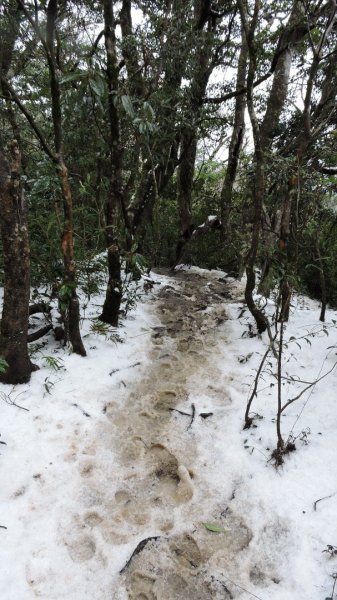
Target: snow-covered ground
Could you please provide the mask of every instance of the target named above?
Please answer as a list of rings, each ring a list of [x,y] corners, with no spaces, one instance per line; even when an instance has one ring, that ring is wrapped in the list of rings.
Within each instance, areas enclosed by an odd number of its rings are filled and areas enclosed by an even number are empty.
[[[337,337],[337,313],[329,309],[325,325],[318,322],[318,303],[303,297],[294,298],[290,322],[285,328],[282,395],[285,402],[299,394],[302,389],[331,370],[330,374],[289,406],[282,418],[282,432],[286,441],[291,434],[297,448],[277,470],[270,457],[277,443],[275,421],[277,406],[276,359],[268,356],[252,406],[255,427],[243,431],[244,413],[258,367],[268,345],[267,335],[251,337],[251,320],[241,301],[243,288],[219,271],[180,269],[175,277],[153,275],[156,284],[124,321],[118,333],[123,342],[89,330],[102,298],[96,295],[84,314],[83,331],[88,357],[72,356],[51,339],[33,358],[40,366],[28,386],[0,386],[1,498],[0,600],[95,600],[116,599],[159,600],[229,598],[272,600],[325,600],[333,597],[334,575],[337,571],[337,476],[336,457],[337,407],[335,398]],[[268,312],[274,311],[273,301],[269,301]]]

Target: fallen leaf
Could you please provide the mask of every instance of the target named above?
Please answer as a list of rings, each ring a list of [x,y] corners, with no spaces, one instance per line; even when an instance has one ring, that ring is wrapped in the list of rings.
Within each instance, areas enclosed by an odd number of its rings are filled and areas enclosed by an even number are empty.
[[[227,530],[223,527],[212,523],[203,523],[204,527],[208,530],[215,533],[222,533],[226,531]]]

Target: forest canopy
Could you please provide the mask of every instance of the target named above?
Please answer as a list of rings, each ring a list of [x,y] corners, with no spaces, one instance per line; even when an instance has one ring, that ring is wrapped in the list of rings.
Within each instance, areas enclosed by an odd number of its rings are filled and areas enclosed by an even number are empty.
[[[330,0],[225,1],[197,0],[133,1],[3,0],[0,9],[0,143],[1,259],[4,293],[0,346],[3,382],[27,382],[33,369],[27,345],[37,336],[29,332],[29,314],[42,308],[48,314],[50,300],[57,299],[60,318],[59,327],[49,323],[40,334],[51,330],[81,356],[86,354],[80,331],[81,301],[93,293],[108,270],[105,302],[98,316],[103,323],[117,327],[125,296],[124,272],[139,278],[140,273],[159,265],[173,268],[181,262],[222,269],[237,277],[247,274],[245,300],[260,333],[269,328],[268,318],[254,296],[256,289],[266,297],[277,287],[280,295],[279,320],[287,320],[292,292],[302,290],[322,299],[321,321],[328,301],[337,305],[336,238],[337,126],[337,4]]]

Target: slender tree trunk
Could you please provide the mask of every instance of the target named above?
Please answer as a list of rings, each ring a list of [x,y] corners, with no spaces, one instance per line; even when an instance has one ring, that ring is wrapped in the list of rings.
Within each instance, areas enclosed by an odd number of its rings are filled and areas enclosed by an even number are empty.
[[[73,228],[73,207],[71,191],[69,181],[68,170],[61,156],[59,162],[59,174],[61,182],[62,191],[64,206],[64,226],[62,238],[62,250],[64,266],[64,272],[63,287],[65,291],[65,300],[66,308],[63,312],[65,329],[65,340],[69,339],[72,345],[73,351],[81,356],[85,356],[86,352],[81,337],[79,324],[80,322],[80,306],[76,291],[76,265],[74,257]]]
[[[180,261],[186,244],[191,240],[194,229],[192,213],[192,200],[193,182],[197,152],[198,132],[198,119],[209,79],[214,66],[211,61],[212,49],[210,42],[210,37],[214,32],[210,29],[204,32],[203,28],[207,21],[203,21],[204,3],[196,0],[194,4],[195,33],[199,46],[194,61],[185,120],[190,126],[185,126],[181,134],[180,157],[177,179],[178,188],[177,192],[178,207],[180,218],[180,236],[176,248],[175,265]]]
[[[245,290],[245,300],[248,308],[256,322],[257,328],[259,333],[264,332],[268,327],[268,320],[264,313],[259,309],[254,300],[253,295],[256,283],[255,268],[256,259],[259,245],[261,225],[262,206],[264,194],[264,161],[257,149],[256,156],[255,183],[253,192],[254,206],[254,217],[253,226],[250,249],[246,261],[246,274],[247,280]]]
[[[245,32],[247,46],[249,53],[249,65],[247,77],[247,105],[252,127],[255,151],[255,179],[253,189],[253,209],[254,213],[252,234],[250,247],[246,261],[246,272],[247,280],[245,290],[245,299],[248,308],[256,322],[258,332],[261,333],[268,329],[268,319],[255,303],[253,296],[256,281],[255,270],[255,266],[259,245],[261,226],[262,211],[265,189],[265,161],[264,150],[262,145],[261,132],[257,117],[255,110],[253,94],[253,84],[257,66],[257,52],[254,37],[260,12],[260,3],[256,2],[253,16],[249,29],[247,18],[247,7],[245,1],[239,1],[239,6],[242,22],[242,27]]]
[[[109,94],[110,153],[110,180],[108,196],[106,207],[106,233],[108,260],[108,268],[109,278],[106,292],[106,296],[100,320],[114,326],[118,326],[119,313],[122,296],[121,267],[118,234],[119,213],[121,204],[122,186],[121,182],[122,174],[122,161],[120,139],[119,117],[114,101],[114,95],[118,89],[118,83],[119,71],[116,51],[115,22],[112,0],[104,0],[104,30],[107,61],[106,72]]]
[[[242,26],[245,32],[249,57],[249,66],[247,80],[247,104],[252,127],[255,151],[255,183],[253,195],[254,205],[254,220],[251,244],[246,265],[247,279],[245,298],[249,309],[257,324],[258,331],[261,332],[268,328],[268,320],[255,303],[253,296],[255,285],[255,266],[259,245],[261,229],[262,213],[265,191],[264,175],[267,156],[273,137],[274,129],[278,122],[287,96],[290,73],[291,62],[294,50],[294,45],[304,36],[302,24],[299,20],[303,10],[301,3],[294,0],[288,24],[280,38],[278,48],[276,52],[276,63],[272,85],[267,102],[267,108],[261,126],[256,115],[253,95],[254,81],[257,65],[257,50],[255,38],[257,25],[261,12],[261,3],[257,0],[250,23],[248,23],[248,15],[247,4],[245,0],[239,0],[238,4],[241,16]]]
[[[287,275],[285,275],[281,281],[280,286],[280,291],[281,305],[280,312],[278,320],[281,323],[288,322],[289,318],[290,310],[290,305],[292,292]]]
[[[237,96],[235,103],[235,107],[233,128],[228,153],[227,169],[221,193],[221,220],[223,228],[222,238],[226,241],[230,233],[230,217],[232,206],[233,187],[235,182],[244,135],[245,127],[245,120],[246,98],[245,93]],[[246,83],[247,65],[248,51],[243,27],[241,25],[241,48],[238,63],[236,90],[239,90],[245,87]]]
[[[27,208],[20,181],[21,159],[20,152],[16,139],[11,146],[12,157],[11,166],[6,161],[3,148],[0,142],[0,199],[1,203],[0,220],[4,261],[4,298],[0,336],[0,356],[6,360],[9,365],[5,373],[0,375],[1,381],[12,384],[27,383],[30,379],[31,373],[34,368],[29,357],[27,344],[30,289],[30,264],[27,216]]]
[[[58,7],[58,0],[49,0],[47,9],[46,39],[41,38],[46,52],[49,70],[52,107],[52,116],[54,132],[55,154],[55,161],[57,165],[63,200],[64,221],[61,247],[64,267],[64,276],[61,291],[60,303],[65,327],[65,341],[70,341],[73,351],[82,356],[87,356],[80,334],[80,308],[76,290],[76,266],[74,252],[73,232],[74,228],[73,217],[73,202],[68,172],[63,155],[63,131],[61,101],[61,95],[55,48],[55,38]]]
[[[317,229],[316,234],[316,246],[315,248],[316,252],[316,256],[318,263],[319,272],[319,276],[321,291],[321,308],[319,320],[324,323],[327,303],[326,283],[324,270],[324,266],[323,262],[320,248],[319,229]]]
[[[29,381],[31,372],[38,368],[31,363],[28,352],[28,331],[30,284],[30,260],[27,215],[27,207],[22,188],[20,178],[22,161],[20,149],[20,134],[10,102],[8,90],[1,84],[3,77],[7,76],[11,66],[15,44],[19,29],[20,17],[20,7],[16,1],[12,0],[5,6],[4,15],[0,28],[0,88],[7,102],[7,117],[17,138],[11,145],[11,159],[10,164],[6,159],[2,141],[0,137],[0,224],[2,241],[4,265],[4,296],[0,334],[0,354],[7,362],[8,368],[0,377],[1,381],[12,384],[24,383]]]

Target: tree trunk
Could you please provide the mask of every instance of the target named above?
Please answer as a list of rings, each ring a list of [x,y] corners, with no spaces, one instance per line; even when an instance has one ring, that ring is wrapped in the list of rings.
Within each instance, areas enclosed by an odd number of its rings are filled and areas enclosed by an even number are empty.
[[[17,384],[28,382],[34,368],[29,357],[27,344],[30,289],[30,267],[29,244],[27,220],[27,208],[20,181],[21,158],[18,143],[14,140],[11,147],[12,155],[11,168],[5,158],[3,147],[0,143],[0,193],[1,205],[0,218],[4,263],[4,274],[5,278],[3,307],[0,337],[0,353],[9,365],[5,373],[0,374],[0,378],[4,383]]]
[[[319,276],[321,291],[321,308],[319,320],[324,323],[327,303],[326,283],[324,269],[324,264],[323,262],[320,248],[319,229],[317,229],[316,234],[316,245],[315,243],[316,256],[318,263],[319,272]]]
[[[64,277],[61,290],[64,289],[64,297],[65,310],[62,311],[64,319],[65,331],[65,341],[69,340],[75,353],[86,357],[86,352],[81,338],[80,329],[80,306],[76,291],[76,266],[74,256],[73,229],[73,205],[68,172],[67,168],[61,156],[59,157],[59,173],[62,191],[64,207],[64,228],[62,238],[62,249],[64,268]],[[63,304],[61,294],[61,305]]]
[[[195,35],[197,35],[198,45],[196,55],[193,62],[191,80],[185,118],[185,122],[190,124],[182,129],[180,148],[180,162],[177,176],[178,192],[177,196],[180,219],[180,238],[177,243],[174,267],[180,261],[186,244],[191,240],[194,229],[192,221],[192,196],[195,165],[197,153],[198,131],[198,124],[202,103],[210,76],[214,67],[211,59],[213,50],[210,42],[210,36],[214,34],[213,28],[206,31],[203,30],[209,16],[204,14],[204,5],[197,0],[194,2]]]
[[[289,283],[287,275],[285,275],[281,281],[280,286],[280,293],[281,305],[280,312],[278,320],[281,323],[288,322],[289,318],[290,308],[290,304],[292,292],[291,287]]]
[[[178,264],[183,254],[184,248],[191,238],[194,228],[192,221],[192,189],[197,147],[197,140],[196,129],[186,130],[182,135],[181,148],[181,152],[182,158],[177,175],[178,195],[177,193],[180,221],[181,235],[176,247],[176,253],[174,266]]]
[[[46,39],[41,38],[46,54],[49,70],[52,107],[52,117],[54,133],[55,155],[54,159],[58,167],[58,174],[60,179],[63,201],[64,221],[61,247],[64,267],[64,274],[63,283],[60,290],[60,299],[61,311],[64,319],[65,333],[65,341],[70,341],[73,351],[82,356],[87,356],[80,334],[80,308],[76,290],[76,265],[74,255],[73,228],[73,202],[68,172],[63,156],[63,132],[60,85],[55,50],[55,38],[58,9],[58,0],[49,0],[47,10]]]
[[[110,180],[108,197],[106,207],[106,234],[108,258],[108,270],[109,276],[105,300],[100,320],[114,326],[118,325],[119,314],[122,295],[121,268],[118,235],[118,223],[122,189],[122,159],[121,154],[119,117],[114,101],[114,95],[118,89],[118,83],[119,71],[116,50],[115,22],[112,0],[104,0],[104,31],[107,62],[106,71],[109,93],[110,156]]]
[[[239,158],[243,142],[245,127],[246,94],[242,94],[237,96],[235,103],[234,122],[228,153],[227,169],[221,193],[221,220],[223,228],[223,239],[227,241],[230,231],[230,217],[232,205],[233,188],[237,172],[239,162]],[[247,64],[247,60],[248,50],[243,27],[241,25],[241,48],[238,63],[238,67],[236,85],[236,91],[244,88],[246,84]]]
[[[255,183],[253,196],[254,204],[254,222],[250,249],[248,255],[246,268],[247,276],[247,283],[245,293],[245,298],[249,309],[257,324],[258,331],[261,332],[268,328],[268,320],[255,303],[253,297],[255,282],[255,265],[259,244],[261,228],[262,213],[265,191],[264,174],[267,157],[267,153],[270,149],[274,133],[275,127],[278,123],[287,95],[292,57],[294,52],[293,45],[303,37],[303,30],[302,23],[298,22],[299,16],[302,12],[301,2],[294,0],[287,27],[282,34],[273,60],[275,64],[273,81],[267,102],[267,108],[261,126],[257,118],[253,96],[254,82],[257,66],[257,49],[255,35],[262,5],[256,1],[253,15],[249,25],[247,5],[244,0],[239,0],[239,8],[241,16],[242,26],[245,32],[249,58],[249,66],[247,80],[247,104],[252,127],[255,151]],[[297,29],[293,26],[297,22]]]

